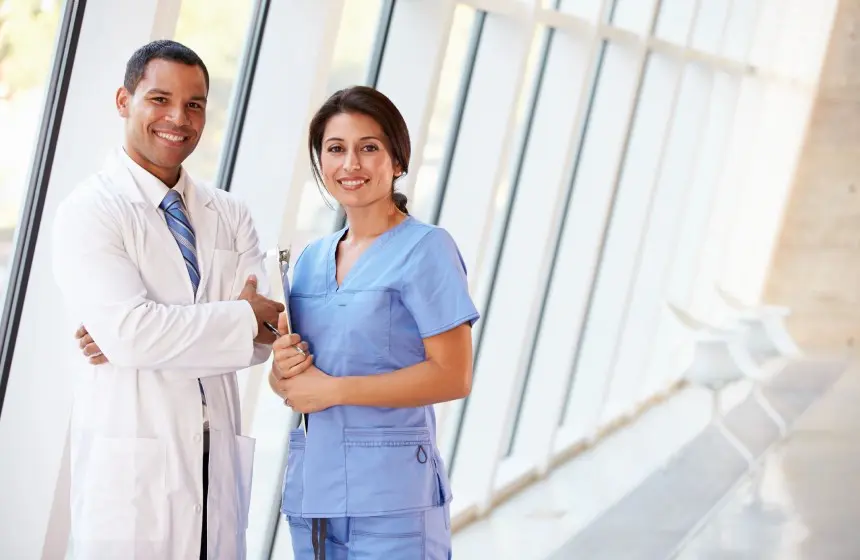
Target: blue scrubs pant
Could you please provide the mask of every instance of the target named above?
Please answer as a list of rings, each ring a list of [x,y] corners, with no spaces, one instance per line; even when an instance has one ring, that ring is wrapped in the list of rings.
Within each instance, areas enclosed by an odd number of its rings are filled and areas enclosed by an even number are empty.
[[[295,560],[315,560],[312,528],[325,523],[325,529],[318,531],[317,540],[321,534],[324,538],[325,553],[317,556],[329,560],[448,560],[452,559],[451,548],[450,521],[447,505],[420,512],[372,517],[361,517],[321,519],[317,521],[307,518],[288,516]]]

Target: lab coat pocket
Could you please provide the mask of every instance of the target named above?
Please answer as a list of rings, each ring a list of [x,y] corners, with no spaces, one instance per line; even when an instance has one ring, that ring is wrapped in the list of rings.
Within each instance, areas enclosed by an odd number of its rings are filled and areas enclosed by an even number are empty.
[[[237,297],[244,285],[244,278],[241,279],[237,278],[237,269],[239,257],[239,253],[231,250],[217,249],[213,249],[211,275],[207,289],[208,293],[213,294],[219,294],[225,299],[232,299]]]
[[[102,540],[109,537],[118,541],[161,541],[167,537],[168,504],[165,480],[166,476],[166,448],[161,440],[148,438],[94,437],[91,442],[90,451],[85,470],[79,474],[83,476],[80,509],[80,515],[76,516],[78,526],[75,531],[81,540]]]
[[[289,515],[302,516],[304,458],[306,441],[303,428],[291,430],[289,440],[289,449],[287,467],[284,478],[284,483],[282,493],[282,513]]]
[[[372,515],[380,513],[421,509],[433,506],[437,501],[438,490],[433,447],[429,428],[348,428],[344,430],[345,458],[348,495],[347,501],[348,515]]]
[[[253,468],[255,449],[255,439],[237,434],[236,439],[238,464],[237,467],[237,487],[239,511],[240,528],[247,530],[252,488]]]

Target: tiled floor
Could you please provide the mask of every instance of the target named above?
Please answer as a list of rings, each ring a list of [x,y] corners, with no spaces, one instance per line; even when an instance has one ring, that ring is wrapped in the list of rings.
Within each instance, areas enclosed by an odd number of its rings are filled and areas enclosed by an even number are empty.
[[[860,559],[860,551],[847,549],[844,555],[837,555],[835,534],[847,537],[860,518],[860,502],[860,473],[852,483],[849,476],[860,471],[860,445],[855,458],[847,455],[846,441],[860,442],[860,408],[848,419],[849,404],[860,402],[860,371],[843,374],[845,362],[809,360],[789,365],[764,394],[792,428],[786,446],[778,444],[779,432],[758,404],[750,399],[748,387],[735,388],[728,396],[726,423],[755,457],[761,457],[761,477],[746,481],[748,466],[719,433],[706,425],[709,418],[708,394],[689,388],[562,467],[495,510],[491,516],[455,534],[453,558],[480,558],[530,560],[667,560],[687,542],[679,559],[831,560]],[[807,519],[785,481],[791,479],[797,486],[814,518]],[[827,478],[828,490],[813,488],[822,475]],[[841,379],[838,387],[831,391],[834,382]],[[836,398],[841,404],[826,404]],[[818,530],[818,537],[807,534]]]
[[[860,415],[860,368],[854,366],[798,420],[788,438],[767,455],[760,468],[741,485],[676,558],[682,560],[860,560]]]
[[[490,516],[455,533],[453,545],[455,559],[530,560],[544,560],[581,530],[592,523],[655,472],[660,472],[679,450],[700,435],[708,420],[710,398],[704,392],[693,389],[685,389],[673,398],[649,411],[634,424],[615,433],[587,452],[555,470],[546,479],[531,486],[494,510]],[[747,387],[736,387],[728,397],[729,406],[739,402],[747,395]]]

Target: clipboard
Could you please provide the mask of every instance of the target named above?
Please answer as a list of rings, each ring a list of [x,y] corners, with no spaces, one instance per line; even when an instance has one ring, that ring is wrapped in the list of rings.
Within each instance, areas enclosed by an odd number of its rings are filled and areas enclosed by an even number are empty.
[[[278,332],[277,328],[267,323],[264,325],[277,336],[293,333],[292,323],[290,315],[289,303],[291,290],[289,276],[289,272],[291,253],[291,248],[281,249],[280,243],[274,251],[269,251],[266,257],[267,261],[267,267],[270,277],[270,282],[272,286],[279,285],[283,286],[281,294],[284,299],[280,302],[284,304],[287,326],[287,332],[283,333]],[[306,435],[308,424],[308,414],[300,414],[295,428],[303,427]],[[299,352],[304,353],[299,347]],[[277,270],[277,276],[274,275]]]

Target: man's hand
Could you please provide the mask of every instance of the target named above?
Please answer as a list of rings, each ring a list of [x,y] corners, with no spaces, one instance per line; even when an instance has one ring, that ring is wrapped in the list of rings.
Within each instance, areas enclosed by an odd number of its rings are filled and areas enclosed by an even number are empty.
[[[273,325],[277,324],[279,320],[279,315],[285,308],[283,304],[259,295],[257,291],[257,279],[255,275],[249,276],[243,289],[239,294],[238,299],[248,301],[251,306],[258,324],[258,334],[254,341],[261,344],[272,344],[276,338],[262,323],[267,322]]]
[[[75,338],[79,341],[79,346],[82,350],[83,355],[87,358],[89,363],[93,365],[100,365],[108,362],[108,359],[102,353],[100,349],[86,329],[84,325],[82,325],[75,331]]]

